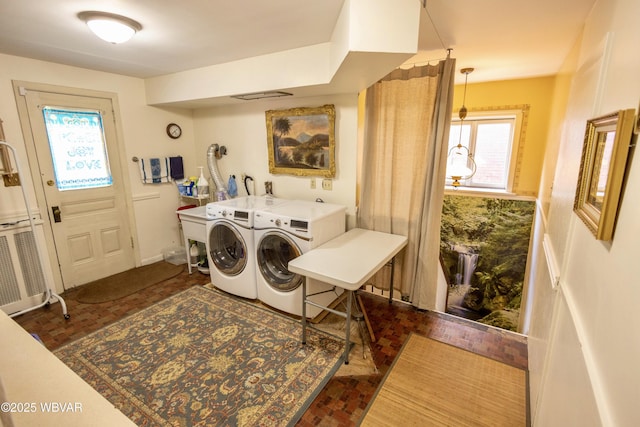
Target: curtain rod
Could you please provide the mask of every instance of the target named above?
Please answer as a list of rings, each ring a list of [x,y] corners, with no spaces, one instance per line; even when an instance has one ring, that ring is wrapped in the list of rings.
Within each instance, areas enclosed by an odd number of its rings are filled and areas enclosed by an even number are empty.
[[[420,66],[425,65],[431,65],[431,62],[438,62],[448,58],[445,57],[440,57],[442,58],[434,58],[416,62],[410,63],[405,63],[400,66],[396,67],[399,68],[404,68]]]
[[[442,57],[426,59],[422,61],[418,61],[411,63],[405,63],[398,67],[396,68],[413,67],[424,65],[430,65],[431,62],[436,62],[436,63],[446,59],[449,59],[451,54],[452,48],[448,48],[447,51],[447,55],[444,57]]]

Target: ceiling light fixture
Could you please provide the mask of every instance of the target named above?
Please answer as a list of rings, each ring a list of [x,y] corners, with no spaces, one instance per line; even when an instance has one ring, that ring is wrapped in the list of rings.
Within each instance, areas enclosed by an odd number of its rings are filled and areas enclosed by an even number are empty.
[[[449,151],[446,170],[447,178],[452,180],[452,185],[455,189],[461,185],[460,181],[471,178],[476,173],[476,164],[468,148],[461,144],[463,127],[463,122],[467,115],[467,109],[465,105],[467,84],[468,74],[474,71],[474,68],[464,68],[459,71],[465,75],[465,82],[462,106],[459,111],[460,124],[459,127],[459,143]]]
[[[279,91],[265,91],[267,92],[248,93],[250,94],[232,95],[231,98],[243,100],[254,100],[258,99],[271,98],[288,96],[292,96],[293,94],[287,92]]]
[[[77,17],[86,23],[93,33],[103,40],[114,44],[123,43],[131,39],[136,33],[142,29],[142,25],[136,21],[123,16],[105,12],[95,11],[85,11],[78,13]]]

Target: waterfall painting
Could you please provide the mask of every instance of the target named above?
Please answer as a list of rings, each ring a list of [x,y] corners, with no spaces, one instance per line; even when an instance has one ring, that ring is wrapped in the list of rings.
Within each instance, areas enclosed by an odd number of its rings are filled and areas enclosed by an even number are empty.
[[[445,195],[444,200],[441,225],[441,239],[440,250],[441,260],[449,288],[446,312],[455,315],[512,331],[518,331],[521,302],[530,237],[535,207],[535,201]]]

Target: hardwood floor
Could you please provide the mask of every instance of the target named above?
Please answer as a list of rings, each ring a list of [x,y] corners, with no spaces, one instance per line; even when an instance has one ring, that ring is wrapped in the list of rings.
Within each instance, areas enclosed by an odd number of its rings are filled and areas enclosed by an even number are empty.
[[[371,352],[379,371],[376,376],[332,378],[316,398],[297,425],[302,427],[321,426],[353,426],[357,424],[378,386],[410,333],[415,333],[477,353],[522,369],[527,369],[527,345],[525,337],[445,314],[419,310],[400,302],[389,303],[387,299],[379,296],[363,293],[362,298],[369,319],[376,337],[376,342],[371,344]],[[209,277],[196,271],[190,275],[184,272],[173,278],[116,301],[98,304],[83,304],[74,300],[77,288],[62,294],[72,318],[64,320],[58,303],[14,318],[27,332],[37,334],[46,346],[52,350],[190,287],[209,283]]]

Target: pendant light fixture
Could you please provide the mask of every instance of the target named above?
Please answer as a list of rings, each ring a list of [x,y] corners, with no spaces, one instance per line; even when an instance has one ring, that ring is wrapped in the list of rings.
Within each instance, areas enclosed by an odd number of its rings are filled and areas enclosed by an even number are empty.
[[[451,149],[448,154],[446,171],[448,179],[452,180],[452,185],[455,189],[461,185],[460,181],[471,178],[476,173],[476,164],[468,148],[461,144],[464,119],[467,117],[467,109],[465,105],[468,74],[474,71],[474,68],[464,68],[459,71],[465,75],[465,81],[462,106],[459,111],[460,124],[459,139],[458,144]]]
[[[106,41],[115,44],[123,43],[131,39],[136,33],[142,29],[142,25],[136,21],[127,17],[106,12],[94,11],[85,11],[78,14],[78,18],[84,21],[94,34]]]

